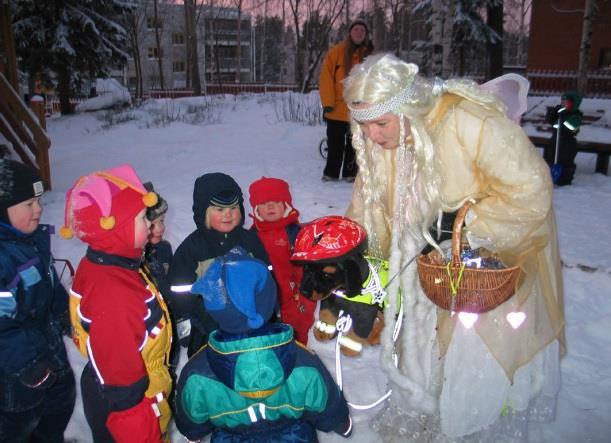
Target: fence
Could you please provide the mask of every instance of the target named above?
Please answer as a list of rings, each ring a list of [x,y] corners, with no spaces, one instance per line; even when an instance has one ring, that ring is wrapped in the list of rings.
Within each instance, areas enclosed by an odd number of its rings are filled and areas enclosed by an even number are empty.
[[[58,97],[54,97],[47,100],[45,104],[45,110],[48,116],[49,115],[60,113],[61,109],[60,101]],[[70,104],[73,109],[78,104],[84,102],[88,98],[69,98]]]
[[[295,84],[286,83],[282,84],[278,83],[271,84],[265,83],[209,83],[202,89],[202,93],[210,95],[217,94],[229,94],[236,95],[242,93],[263,93],[272,92],[299,91],[299,87]],[[163,90],[157,89],[151,89],[147,97],[154,98],[176,98],[193,96],[193,89],[181,88],[183,89],[167,89]],[[318,85],[310,85],[309,90],[317,89]]]
[[[561,95],[563,92],[577,88],[577,73],[574,71],[559,71],[538,70],[534,71],[528,71],[526,75],[530,82],[530,93],[534,95]],[[588,73],[587,96],[593,98],[611,98],[611,70],[602,70]]]

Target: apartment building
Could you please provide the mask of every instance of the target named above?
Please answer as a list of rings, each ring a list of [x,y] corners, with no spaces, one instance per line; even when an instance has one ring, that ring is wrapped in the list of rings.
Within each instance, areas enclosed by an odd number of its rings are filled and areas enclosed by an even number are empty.
[[[240,14],[239,27],[238,31],[238,10],[234,8],[199,6],[196,12],[196,22],[200,79],[202,86],[209,82],[253,82],[254,64],[251,16],[246,13]],[[144,1],[140,3],[139,18],[141,29],[139,36],[139,45],[143,87],[144,91],[162,87],[162,79],[164,89],[187,88],[189,75],[188,70],[185,25],[185,11],[183,5],[158,1],[156,18],[151,2]],[[135,89],[137,80],[134,59],[129,59],[127,69],[127,77],[129,89]],[[237,66],[238,34],[240,35],[240,67]]]

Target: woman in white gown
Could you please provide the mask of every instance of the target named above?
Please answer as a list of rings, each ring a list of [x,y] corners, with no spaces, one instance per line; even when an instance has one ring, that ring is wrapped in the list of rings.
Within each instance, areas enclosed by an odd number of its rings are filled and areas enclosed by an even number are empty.
[[[504,104],[469,80],[429,81],[418,75],[418,67],[386,54],[371,57],[353,69],[344,86],[344,96],[351,112],[353,138],[359,169],[347,215],[367,228],[371,254],[391,260],[390,275],[398,274],[388,289],[390,302],[387,312],[398,312],[400,292],[402,299],[402,324],[398,338],[393,341],[394,319],[388,315],[383,337],[382,366],[388,375],[393,392],[389,403],[376,419],[375,428],[386,441],[527,441],[529,422],[552,420],[559,383],[559,358],[564,352],[563,290],[554,216],[551,203],[553,188],[548,168],[520,127],[505,116]],[[476,202],[467,213],[465,231],[471,247],[483,247],[498,254],[506,266],[520,265],[524,275],[514,296],[493,310],[479,315],[473,324],[459,321],[462,316],[436,307],[421,290],[415,261],[407,265],[428,243],[439,248],[430,231],[443,212],[454,212],[470,199]]]

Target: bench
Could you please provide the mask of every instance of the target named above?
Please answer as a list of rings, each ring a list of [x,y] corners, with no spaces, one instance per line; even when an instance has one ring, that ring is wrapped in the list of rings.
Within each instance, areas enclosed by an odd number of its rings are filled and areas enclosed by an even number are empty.
[[[581,141],[577,140],[577,151],[580,152],[592,153],[597,154],[597,158],[595,172],[605,174],[603,175],[608,175],[609,164],[609,160],[611,153],[611,143],[606,143],[587,141]],[[543,148],[549,144],[551,136],[530,135],[529,138],[534,145],[538,147]]]

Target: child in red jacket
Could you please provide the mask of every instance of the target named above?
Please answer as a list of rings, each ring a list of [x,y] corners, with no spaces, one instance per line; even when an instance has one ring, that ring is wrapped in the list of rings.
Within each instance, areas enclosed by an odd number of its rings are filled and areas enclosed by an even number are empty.
[[[79,179],[66,195],[66,224],[59,233],[65,238],[75,235],[89,246],[78,267],[70,293],[70,310],[74,342],[88,361],[81,376],[81,388],[84,411],[95,442],[161,442],[171,417],[170,408],[166,399],[170,393],[172,382],[168,368],[172,329],[166,305],[154,283],[139,271],[143,249],[147,241],[150,223],[146,217],[146,208],[157,204],[156,195],[146,190],[130,165],[124,165],[113,169],[93,173]]]
[[[273,268],[273,274],[277,283],[282,322],[289,324],[293,327],[296,339],[302,343],[307,345],[308,331],[313,326],[316,303],[302,296],[299,292],[302,270],[299,266],[295,266],[289,261],[296,236],[300,229],[298,218],[300,213],[292,206],[292,199],[287,182],[281,179],[263,177],[251,184],[249,188],[249,199],[253,212],[252,216],[254,220],[253,227],[265,248]]]

